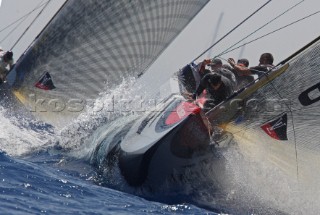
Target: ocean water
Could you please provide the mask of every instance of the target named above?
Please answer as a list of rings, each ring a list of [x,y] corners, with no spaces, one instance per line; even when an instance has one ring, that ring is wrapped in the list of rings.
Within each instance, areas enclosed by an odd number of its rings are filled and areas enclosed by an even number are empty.
[[[98,185],[93,182],[92,178],[94,174],[92,168],[80,162],[76,162],[74,171],[61,170],[58,165],[60,158],[45,153],[33,154],[33,159],[29,160],[25,158],[14,158],[2,152],[0,154],[0,180],[1,201],[0,206],[1,210],[1,214],[173,214],[214,214],[206,210],[187,203],[169,205],[153,201],[149,201],[140,197]],[[75,170],[78,169],[88,168],[89,173],[84,174]]]
[[[221,212],[236,214],[253,214],[258,211],[267,214],[275,209],[268,210],[252,197],[245,198],[247,203],[236,200],[238,195],[232,187],[230,192],[223,194],[216,190],[214,175],[216,170],[214,164],[208,163],[199,165],[196,170],[189,170],[183,178],[179,177],[175,183],[166,185],[160,188],[141,187],[137,188],[130,187],[122,177],[118,166],[106,174],[100,173],[90,161],[94,147],[85,144],[96,145],[101,134],[107,140],[108,134],[113,133],[113,129],[105,133],[108,127],[117,127],[117,123],[123,124],[127,121],[117,120],[110,122],[103,122],[100,129],[92,129],[79,124],[72,125],[75,133],[68,137],[66,135],[56,134],[52,127],[35,122],[32,127],[28,124],[19,125],[15,117],[6,118],[3,113],[7,111],[2,109],[1,115],[0,162],[0,202],[1,214],[217,214]],[[130,116],[125,116],[131,120]],[[92,131],[93,135],[89,135]]]
[[[155,200],[151,201],[130,193],[124,189],[120,191],[102,185],[97,180],[98,177],[94,167],[90,165],[89,161],[83,158],[76,158],[72,155],[72,150],[65,150],[59,146],[54,146],[47,142],[46,138],[51,139],[55,138],[50,136],[54,133],[49,133],[36,131],[25,128],[17,127],[1,115],[1,133],[0,144],[1,148],[0,157],[0,206],[1,214],[173,214],[215,214],[205,209],[202,209],[190,203],[183,201],[179,203],[161,203]],[[6,132],[8,136],[4,137]],[[122,177],[118,175],[116,177]]]
[[[81,115],[78,119],[64,127],[58,129],[48,124],[35,120],[27,113],[18,112],[14,113],[10,107],[11,100],[7,98],[2,98],[0,108],[0,214],[136,214],[216,214],[213,209],[204,208],[188,200],[188,195],[168,190],[165,195],[154,193],[144,188],[133,188],[126,184],[120,173],[119,169],[115,168],[110,176],[101,175],[91,161],[92,153],[98,143],[112,135],[113,130],[106,132],[109,128],[122,128],[128,121],[139,117],[139,115],[119,112],[107,116],[102,113],[96,114],[91,109]],[[120,93],[125,86],[121,86],[118,90],[113,91],[112,95]],[[100,100],[104,100],[107,95],[102,95]]]

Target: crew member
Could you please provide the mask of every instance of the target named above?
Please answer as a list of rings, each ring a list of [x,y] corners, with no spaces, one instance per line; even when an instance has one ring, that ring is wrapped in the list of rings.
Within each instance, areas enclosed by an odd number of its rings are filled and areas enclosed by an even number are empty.
[[[274,68],[273,62],[274,60],[273,55],[270,53],[264,53],[260,56],[259,63],[257,66],[248,68],[236,64],[234,59],[233,58],[229,58],[228,60],[229,64],[233,67],[238,74],[238,75],[242,76],[255,75],[261,76],[262,75],[266,72]]]
[[[222,75],[215,73],[212,73],[205,75],[201,80],[200,84],[196,91],[193,95],[193,99],[194,99],[198,96],[206,89],[207,93],[207,100],[205,104],[204,105],[204,110],[209,110],[223,101],[233,94],[233,88],[230,80]]]
[[[233,72],[230,71],[230,70],[223,66],[222,61],[220,59],[217,58],[213,59],[212,59],[210,63],[207,65],[211,67],[212,72],[214,72],[224,76],[225,77],[229,79],[232,85],[233,89],[235,89],[237,85],[237,82],[236,77]]]
[[[0,83],[5,82],[6,78],[6,77],[8,73],[12,68],[13,64],[13,55],[12,51],[10,51],[4,52],[1,48],[0,53]]]
[[[249,62],[246,58],[238,59],[237,64],[235,64],[233,59],[231,58],[229,58],[229,62],[232,67],[229,66],[231,70],[234,74],[236,77],[237,81],[237,85],[236,90],[239,90],[246,86],[254,81],[254,75],[244,75],[240,72],[243,70],[248,69],[249,63]]]

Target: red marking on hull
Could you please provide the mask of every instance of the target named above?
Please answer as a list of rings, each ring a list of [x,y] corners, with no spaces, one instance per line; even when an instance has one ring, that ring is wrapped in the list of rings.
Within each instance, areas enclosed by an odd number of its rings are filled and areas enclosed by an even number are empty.
[[[166,125],[171,125],[176,123],[182,120],[191,114],[196,114],[200,113],[201,110],[202,109],[195,104],[190,102],[181,102],[172,112],[167,118],[165,122]]]

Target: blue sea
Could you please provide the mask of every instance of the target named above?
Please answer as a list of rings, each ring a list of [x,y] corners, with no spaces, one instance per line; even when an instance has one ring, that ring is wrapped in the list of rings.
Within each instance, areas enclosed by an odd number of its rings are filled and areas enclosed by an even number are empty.
[[[169,203],[163,203],[155,199],[151,201],[133,194],[135,191],[124,183],[121,186],[122,191],[114,190],[114,185],[106,183],[102,183],[94,167],[90,165],[89,161],[83,158],[78,159],[72,155],[72,151],[48,144],[47,140],[50,139],[51,132],[28,128],[19,127],[15,123],[11,124],[10,119],[6,119],[1,113],[1,133],[0,144],[1,148],[0,157],[0,206],[1,214],[213,214],[215,213],[182,200],[179,203],[179,196],[175,196],[176,199]],[[108,181],[108,177],[102,180]],[[114,177],[121,177],[120,174]],[[166,201],[170,202],[170,198]],[[7,150],[11,155],[6,152]]]
[[[33,154],[31,160],[23,157],[19,158],[9,156],[4,152],[0,152],[0,166],[1,170],[0,174],[1,182],[0,188],[1,196],[1,201],[0,206],[1,210],[1,214],[215,214],[209,211],[188,203],[172,204],[166,204],[154,201],[149,201],[143,198],[96,184],[92,179],[95,174],[93,169],[89,166],[85,164],[81,165],[81,161],[74,163],[79,167],[74,167],[74,171],[62,170],[58,165],[60,158],[47,154]],[[89,173],[80,173],[86,168]],[[75,170],[79,168],[78,172]]]
[[[79,121],[71,126],[73,131],[68,130],[67,134],[62,131],[56,132],[52,126],[40,122],[30,121],[11,115],[6,115],[7,109],[1,108],[0,164],[0,202],[1,214],[216,214],[221,213],[244,214],[252,214],[257,211],[269,212],[251,197],[248,204],[236,200],[238,194],[233,191],[224,194],[217,191],[216,183],[214,179],[215,167],[210,163],[199,164],[198,168],[188,171],[184,177],[179,176],[173,184],[167,184],[161,188],[157,187],[143,186],[136,188],[129,186],[123,178],[118,167],[101,172],[92,163],[92,151],[97,144],[96,140],[102,136],[107,140],[110,133],[103,131],[116,127],[115,122],[126,123],[122,120],[115,120],[111,122],[101,121],[96,118],[90,118],[91,125],[85,125],[87,120]],[[123,119],[133,119],[129,115]]]
[[[87,113],[64,128],[58,129],[48,124],[36,120],[29,114],[11,107],[14,103],[9,98],[2,98],[0,108],[0,206],[0,214],[113,214],[216,214],[213,209],[197,205],[192,199],[193,191],[181,192],[177,189],[172,190],[152,191],[148,188],[143,187],[137,188],[130,187],[122,177],[118,167],[114,168],[108,175],[101,174],[91,160],[92,153],[99,141],[106,139],[112,134],[114,127],[120,128],[133,117],[115,113],[116,116],[104,116]],[[135,118],[140,116],[132,116]]]

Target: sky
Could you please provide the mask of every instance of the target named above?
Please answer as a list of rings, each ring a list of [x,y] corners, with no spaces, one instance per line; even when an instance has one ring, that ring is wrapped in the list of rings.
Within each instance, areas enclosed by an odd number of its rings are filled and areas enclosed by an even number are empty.
[[[192,61],[212,44],[223,36],[260,7],[268,1],[262,0],[211,0],[206,6],[185,29],[151,67],[148,72],[141,79],[141,83],[145,84],[147,80],[153,79],[158,80],[158,86],[154,82],[150,87],[157,88],[162,83],[171,75]],[[318,13],[311,17],[252,43],[245,46],[243,50],[239,49],[222,56],[223,59],[244,57],[250,61],[250,66],[254,66],[258,64],[261,53],[269,52],[273,54],[276,64],[282,61],[320,35],[319,21],[320,19],[320,13]],[[273,0],[251,18],[223,40],[211,50],[210,58],[218,55],[232,45],[250,34],[301,1],[300,4],[256,33],[245,40],[247,42],[273,31],[320,10],[320,0]],[[198,60],[201,61],[209,56],[206,54]],[[220,17],[222,17],[222,21],[218,25]]]
[[[210,46],[260,7],[268,1],[266,0],[211,0],[205,7],[173,42],[168,48],[149,69],[148,73],[153,74],[155,70],[160,71],[159,75],[159,83],[160,81],[189,63]],[[320,0],[283,0],[277,1],[273,0],[237,29],[210,50],[210,52],[202,56],[199,61],[209,57],[213,57],[219,54],[235,43],[241,40],[290,8],[299,3],[300,4],[256,33],[244,40],[240,45],[264,35],[320,10]],[[287,57],[302,47],[315,38],[320,35],[320,30],[318,21],[320,20],[320,13],[317,14],[277,32],[263,38],[222,56],[222,60],[232,57],[236,59],[242,57],[249,59],[251,66],[257,65],[260,55],[265,52],[271,52],[274,56],[276,64]],[[7,39],[2,41],[11,29],[1,30],[10,23],[18,19],[45,1],[43,0],[3,0],[0,10],[0,46],[6,50],[10,49],[39,11],[33,14],[15,31]],[[41,16],[29,30],[13,50],[16,59],[29,45],[64,2],[66,0],[52,0]]]
[[[41,10],[41,8],[34,11],[16,30],[12,32],[8,38],[6,38],[10,31],[14,29],[20,21],[11,27],[4,30],[3,29],[10,24],[16,21],[33,10],[38,6],[44,4],[47,0],[2,0],[2,4],[0,8],[0,46],[5,50],[9,50],[15,43],[38,14]],[[39,33],[65,1],[66,0],[51,0],[48,6],[39,17],[26,33],[21,40],[15,47],[13,50],[16,60],[23,53],[32,42]]]

